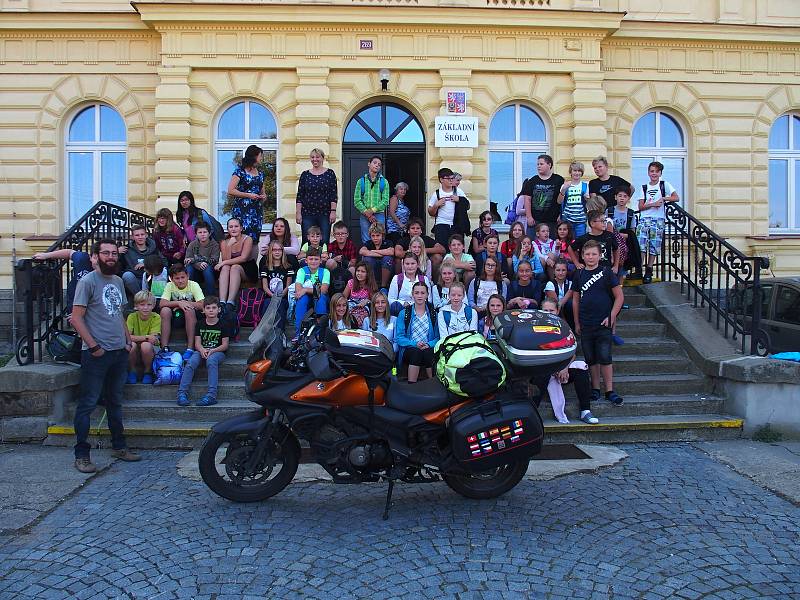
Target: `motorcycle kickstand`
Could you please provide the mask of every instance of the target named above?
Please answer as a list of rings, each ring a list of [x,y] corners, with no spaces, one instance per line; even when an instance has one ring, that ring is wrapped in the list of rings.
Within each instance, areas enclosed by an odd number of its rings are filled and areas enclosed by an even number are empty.
[[[389,479],[389,485],[387,493],[385,508],[382,518],[385,522],[389,517],[389,511],[392,505],[392,495],[395,482],[394,479]]]

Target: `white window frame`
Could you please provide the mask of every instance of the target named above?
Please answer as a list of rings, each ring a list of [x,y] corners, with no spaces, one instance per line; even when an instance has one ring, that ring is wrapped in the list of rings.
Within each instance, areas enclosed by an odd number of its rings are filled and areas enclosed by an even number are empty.
[[[218,151],[239,151],[244,155],[246,148],[251,145],[257,145],[265,152],[274,151],[276,158],[276,216],[282,216],[280,212],[280,179],[279,140],[280,134],[277,117],[267,104],[248,98],[237,98],[223,106],[214,119],[212,133],[212,180],[213,200],[211,204],[212,214],[218,217],[222,216],[218,203],[217,194],[224,184],[227,188],[227,181],[213,181],[219,176]],[[272,117],[276,125],[276,139],[227,139],[221,140],[217,138],[219,123],[222,117],[229,108],[240,103],[244,103],[244,132],[248,133],[250,129],[250,104],[256,104],[267,110]],[[268,224],[262,225],[262,232]]]
[[[683,169],[681,185],[682,192],[678,203],[681,207],[686,208],[686,198],[688,194],[688,135],[680,120],[668,112],[658,109],[644,112],[636,121],[631,131],[631,143],[633,136],[633,131],[640,120],[650,113],[655,113],[655,147],[631,147],[631,166],[634,159],[644,159],[651,162],[656,161],[663,163],[663,159],[676,158],[683,158]],[[683,148],[661,148],[661,118],[662,114],[674,122],[682,134],[683,142]],[[631,180],[635,188],[634,198],[638,197],[638,191],[641,191],[640,181],[648,181],[647,173],[632,173]]]
[[[127,151],[127,125],[126,129],[126,139],[122,141],[104,142],[100,141],[100,115],[101,107],[105,106],[115,111],[125,125],[124,119],[119,111],[108,103],[96,102],[79,106],[72,114],[66,125],[63,162],[65,175],[64,180],[64,196],[66,203],[65,223],[68,228],[73,225],[71,217],[72,205],[72,200],[70,196],[70,176],[69,159],[71,153],[92,153],[92,166],[93,188],[92,207],[102,200],[102,153],[122,153],[125,157],[125,173],[126,191],[122,206],[127,206],[127,190],[128,174]],[[70,130],[75,119],[86,110],[95,107],[94,117],[95,141],[70,142]]]
[[[789,149],[768,149],[768,161],[777,160],[787,160],[787,190],[788,194],[787,201],[787,221],[798,226],[777,227],[769,227],[769,234],[800,234],[800,214],[797,214],[797,203],[799,199],[796,196],[796,171],[797,165],[800,161],[800,148],[793,148],[794,141],[795,117],[800,118],[800,113],[792,112],[781,114],[778,118],[787,116],[789,125]],[[769,132],[777,121],[777,118],[771,127]]]
[[[515,106],[515,141],[489,141],[487,155],[487,166],[491,165],[490,152],[513,152],[514,190],[519,191],[525,179],[534,176],[536,172],[527,176],[522,172],[522,157],[524,153],[534,153],[538,156],[542,154],[550,154],[550,132],[546,121],[535,107],[521,102],[514,102],[500,106],[489,121],[489,126],[487,130],[487,136],[491,131],[491,123],[498,113],[509,106]],[[540,119],[544,125],[545,141],[520,141],[520,107],[524,107],[534,112]],[[498,214],[503,210],[505,202],[509,202],[514,198],[502,199],[490,199],[490,201],[498,201]],[[493,224],[494,228],[500,232],[508,231],[510,227],[502,222]],[[487,180],[487,189],[491,191],[491,168],[487,168],[488,175]],[[505,215],[501,214],[501,219],[505,219]]]

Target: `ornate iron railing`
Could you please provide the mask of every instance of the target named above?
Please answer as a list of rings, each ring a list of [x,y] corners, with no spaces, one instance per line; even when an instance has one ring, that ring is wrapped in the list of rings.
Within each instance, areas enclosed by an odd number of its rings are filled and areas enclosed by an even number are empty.
[[[749,257],[722,238],[676,203],[667,203],[666,208],[666,234],[663,241],[659,267],[662,281],[679,281],[682,291],[694,305],[707,311],[707,319],[727,337],[740,341],[742,354],[763,354],[768,352],[759,335],[762,297],[760,279],[760,270],[769,268],[769,260],[764,257]]]
[[[54,333],[66,325],[64,287],[73,276],[71,259],[61,258],[42,261],[25,259],[18,262],[15,268],[17,302],[22,302],[24,308],[23,333],[16,345],[16,360],[21,365],[28,364],[44,356],[44,347]],[[106,202],[96,204],[50,246],[49,251],[66,249],[89,253],[93,243],[103,238],[110,238],[127,244],[131,227],[141,223],[151,232],[154,224],[154,217]]]

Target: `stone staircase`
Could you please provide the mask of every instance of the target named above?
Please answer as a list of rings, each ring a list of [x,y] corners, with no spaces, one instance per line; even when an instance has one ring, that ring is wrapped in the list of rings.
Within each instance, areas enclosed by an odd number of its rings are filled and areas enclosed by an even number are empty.
[[[561,425],[553,419],[549,402],[545,399],[540,408],[544,420],[547,440],[552,443],[586,443],[689,440],[740,437],[743,420],[721,414],[722,399],[714,394],[713,383],[696,369],[681,346],[668,335],[664,323],[659,322],[656,309],[648,306],[644,295],[635,287],[626,287],[624,300],[631,307],[621,312],[617,333],[625,339],[625,345],[614,347],[615,390],[626,399],[623,406],[616,407],[603,400],[592,405],[592,411],[601,421],[597,426],[581,423],[571,385],[565,388],[568,416],[573,423]],[[125,386],[125,424],[131,447],[189,448],[198,446],[213,423],[256,407],[246,399],[242,378],[250,348],[246,330],[241,333],[241,341],[233,343],[220,374],[219,404],[212,407],[178,407],[175,403],[176,386],[160,387],[139,385]],[[49,427],[46,443],[61,445],[74,444],[72,424],[74,404],[70,403],[64,407],[61,421]],[[103,411],[100,407],[92,417],[93,432],[107,440],[107,432]],[[206,373],[201,369],[189,395],[196,400],[205,392]],[[177,338],[173,346],[177,349],[182,347]]]

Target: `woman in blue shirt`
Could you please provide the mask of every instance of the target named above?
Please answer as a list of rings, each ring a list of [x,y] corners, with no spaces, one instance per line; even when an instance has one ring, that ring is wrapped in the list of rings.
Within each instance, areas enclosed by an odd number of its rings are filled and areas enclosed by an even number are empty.
[[[428,288],[426,284],[418,281],[413,284],[412,291],[413,304],[401,310],[396,322],[396,339],[399,349],[397,360],[398,366],[402,366],[404,360],[408,365],[408,382],[414,384],[417,380],[421,369],[425,367],[428,378],[432,377],[432,371],[434,360],[433,349],[439,338],[438,329],[434,321],[431,305],[427,302],[428,298]]]

